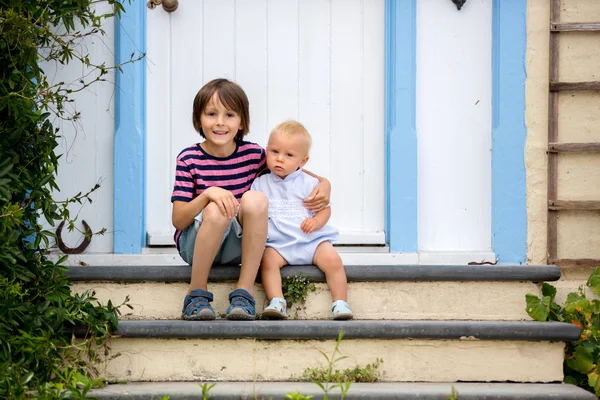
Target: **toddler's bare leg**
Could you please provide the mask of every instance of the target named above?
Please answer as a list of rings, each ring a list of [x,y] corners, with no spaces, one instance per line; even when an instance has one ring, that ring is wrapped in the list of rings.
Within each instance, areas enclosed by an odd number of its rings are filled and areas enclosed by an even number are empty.
[[[243,228],[242,241],[242,261],[240,275],[236,288],[243,288],[252,294],[261,259],[265,246],[267,236],[268,218],[268,201],[264,193],[256,191],[248,191],[242,197],[240,211],[238,217],[239,221]]]
[[[331,293],[333,301],[342,300],[347,301],[347,281],[342,261],[339,255],[331,243],[327,242],[321,242],[317,248],[314,255],[313,262],[319,269],[325,273],[327,284]]]
[[[261,265],[261,280],[268,300],[270,300],[276,297],[283,298],[281,274],[280,269],[288,263],[285,260],[277,251],[272,248],[266,248],[263,255]]]
[[[188,295],[191,290],[199,288],[207,290],[208,276],[216,255],[220,247],[223,235],[229,224],[229,220],[222,213],[216,204],[211,202],[203,209],[203,219],[196,236],[195,243],[190,285],[188,289]]]

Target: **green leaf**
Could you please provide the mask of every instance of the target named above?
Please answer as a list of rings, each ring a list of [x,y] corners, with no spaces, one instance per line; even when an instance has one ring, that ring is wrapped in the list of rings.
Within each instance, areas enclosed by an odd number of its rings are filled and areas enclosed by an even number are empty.
[[[587,286],[589,286],[593,291],[596,295],[600,296],[600,267],[597,267],[592,273],[587,282]]]
[[[574,292],[570,292],[567,296],[564,307],[567,312],[571,313],[574,311],[580,312],[584,314],[588,314],[591,309],[590,301],[584,295]]]
[[[565,360],[568,367],[576,371],[586,374],[590,372],[594,368],[593,359],[593,353],[581,345],[576,347],[575,352],[572,358]]]
[[[569,384],[575,385],[578,386],[579,384],[578,380],[572,376],[568,375],[570,376],[565,376],[564,381],[564,383]]]
[[[595,371],[588,374],[588,382],[591,387],[595,387],[599,383],[599,377],[598,372],[595,372]]]
[[[532,294],[526,294],[526,311],[531,318],[538,321],[546,321],[550,310],[550,304],[551,300],[550,297],[544,296],[541,300],[536,296]]]
[[[551,300],[554,300],[555,296],[556,296],[557,290],[553,285],[547,283],[543,283],[542,286],[542,292],[543,296],[547,296],[550,297]]]
[[[594,388],[594,392],[598,397],[600,394],[600,379],[599,375],[597,371],[594,372],[588,375],[588,384],[592,387]],[[595,375],[591,378],[590,375]]]

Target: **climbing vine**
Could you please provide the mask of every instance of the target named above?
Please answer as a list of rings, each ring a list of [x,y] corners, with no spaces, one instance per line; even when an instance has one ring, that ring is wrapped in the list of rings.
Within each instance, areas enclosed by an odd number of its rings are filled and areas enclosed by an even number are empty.
[[[91,293],[74,294],[65,273],[64,260],[51,261],[45,250],[55,235],[43,227],[42,220],[53,226],[58,221],[72,221],[68,208],[69,203],[89,200],[89,191],[62,202],[55,201],[52,194],[59,189],[56,182],[59,156],[55,153],[60,133],[53,123],[54,119],[76,121],[82,116],[75,110],[73,95],[106,78],[111,68],[103,64],[94,65],[81,44],[88,36],[103,36],[103,21],[123,12],[122,0],[105,0],[111,6],[108,13],[97,12],[96,3],[100,0],[0,0],[0,311],[0,398],[20,399],[29,398],[61,398],[67,394],[79,399],[97,382],[90,378],[94,370],[89,362],[96,359],[95,351],[117,326],[118,307],[112,304],[100,305]],[[81,63],[89,72],[72,82],[51,82],[41,65],[50,63],[67,64],[74,61]],[[75,338],[75,327],[83,328],[83,337]]]

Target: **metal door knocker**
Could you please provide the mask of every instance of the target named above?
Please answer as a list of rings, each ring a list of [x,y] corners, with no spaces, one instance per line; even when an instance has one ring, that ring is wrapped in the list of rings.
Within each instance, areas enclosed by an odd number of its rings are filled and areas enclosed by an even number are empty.
[[[93,233],[90,227],[85,220],[81,220],[85,230],[84,238],[82,242],[79,246],[75,248],[71,248],[64,244],[62,237],[62,230],[64,226],[65,221],[62,221],[59,225],[56,230],[56,237],[58,246],[61,251],[66,254],[79,254],[83,252],[87,248],[91,241]]]

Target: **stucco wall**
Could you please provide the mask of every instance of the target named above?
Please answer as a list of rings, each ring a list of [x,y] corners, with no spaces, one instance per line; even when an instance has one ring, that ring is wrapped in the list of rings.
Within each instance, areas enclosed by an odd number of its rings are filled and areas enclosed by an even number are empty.
[[[528,263],[539,264],[546,262],[547,214],[547,159],[549,52],[549,24],[550,0],[529,0],[528,5],[528,43],[526,59],[527,80],[526,85],[526,121],[528,132],[525,159],[527,175]],[[565,142],[585,142],[600,141],[600,92],[560,92],[559,97],[559,140]],[[600,80],[600,33],[568,32],[560,34],[560,49],[559,80],[564,81],[587,81]],[[558,226],[558,258],[600,258],[600,214],[596,212],[580,212],[560,211]],[[559,157],[558,198],[565,200],[600,200],[600,154],[566,154]],[[600,2],[596,0],[562,0],[560,22],[600,22]]]

